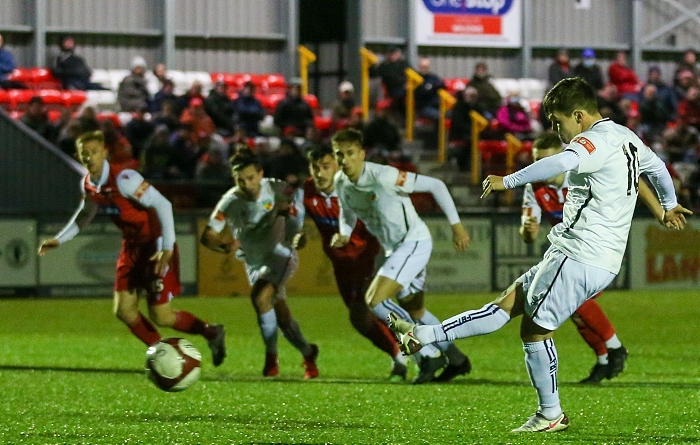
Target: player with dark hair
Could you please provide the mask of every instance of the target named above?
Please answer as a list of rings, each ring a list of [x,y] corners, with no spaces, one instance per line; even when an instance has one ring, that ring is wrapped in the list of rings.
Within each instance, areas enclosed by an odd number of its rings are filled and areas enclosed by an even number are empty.
[[[39,248],[39,255],[43,255],[75,237],[94,217],[99,212],[109,215],[123,233],[122,247],[117,261],[116,278],[114,289],[114,308],[116,316],[126,324],[134,335],[148,346],[162,339],[155,326],[138,309],[139,291],[147,294],[149,317],[156,325],[205,337],[212,352],[214,365],[219,366],[225,358],[225,328],[219,325],[210,325],[186,311],[173,310],[170,302],[180,291],[179,262],[171,203],[143,178],[138,172],[120,165],[108,163],[103,134],[100,130],[82,134],[76,141],[78,159],[89,171],[80,184],[84,195],[79,208],[68,223],[56,237],[44,241]]]
[[[364,294],[375,271],[375,262],[381,250],[379,243],[367,230],[359,220],[347,245],[337,249],[331,248],[331,239],[338,231],[339,206],[337,194],[334,187],[334,177],[339,169],[331,148],[325,145],[320,145],[311,148],[307,153],[311,175],[303,185],[303,197],[304,209],[314,222],[321,235],[324,253],[331,260],[338,289],[349,312],[351,324],[362,335],[371,341],[375,346],[388,354],[393,359],[393,368],[389,377],[392,382],[405,380],[407,372],[407,357],[400,352],[396,340],[384,321],[379,319],[367,306],[364,301]]]
[[[298,323],[292,316],[286,301],[285,283],[296,271],[298,264],[298,256],[291,244],[302,228],[303,221],[299,216],[299,204],[294,201],[285,182],[263,177],[263,171],[259,159],[249,149],[243,149],[231,158],[232,175],[236,185],[222,196],[211,215],[208,225],[201,237],[202,244],[211,250],[227,254],[236,251],[236,257],[244,261],[249,282],[252,286],[251,299],[258,317],[258,322],[267,352],[262,376],[269,377],[278,376],[279,364],[277,347],[278,327],[292,345],[303,354],[304,379],[318,378],[319,373],[316,362],[319,350],[317,345],[309,343],[302,333]]]
[[[490,175],[483,181],[484,197],[490,193],[544,180],[569,172],[569,186],[563,210],[562,222],[554,226],[548,236],[551,244],[542,261],[520,277],[496,300],[479,309],[465,312],[432,326],[415,326],[391,314],[390,324],[397,334],[404,350],[412,354],[430,343],[491,333],[501,328],[513,318],[522,315],[520,334],[525,354],[526,369],[538,396],[539,406],[535,414],[512,432],[552,432],[567,429],[569,421],[560,404],[557,379],[558,357],[552,336],[554,331],[586,301],[607,287],[619,272],[637,199],[639,175],[645,173],[658,193],[664,210],[663,220],[667,227],[681,230],[685,225],[685,215],[693,213],[678,205],[671,177],[664,164],[631,130],[602,117],[598,111],[595,91],[581,78],[569,78],[558,82],[546,95],[543,104],[546,114],[566,146],[563,152],[540,160],[525,168],[505,177]]]

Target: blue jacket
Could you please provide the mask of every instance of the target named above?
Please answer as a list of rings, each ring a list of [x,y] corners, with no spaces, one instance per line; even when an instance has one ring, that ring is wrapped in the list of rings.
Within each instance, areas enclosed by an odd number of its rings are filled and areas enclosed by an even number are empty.
[[[10,51],[3,47],[0,50],[0,81],[8,80],[7,79],[8,76],[16,67],[13,55]]]

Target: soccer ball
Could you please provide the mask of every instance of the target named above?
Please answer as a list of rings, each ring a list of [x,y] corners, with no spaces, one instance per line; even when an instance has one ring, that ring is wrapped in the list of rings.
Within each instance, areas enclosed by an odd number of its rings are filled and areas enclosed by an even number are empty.
[[[200,372],[201,353],[187,340],[180,338],[167,338],[159,341],[149,347],[146,353],[146,373],[149,379],[160,389],[169,392],[176,392],[185,390],[198,380]]]

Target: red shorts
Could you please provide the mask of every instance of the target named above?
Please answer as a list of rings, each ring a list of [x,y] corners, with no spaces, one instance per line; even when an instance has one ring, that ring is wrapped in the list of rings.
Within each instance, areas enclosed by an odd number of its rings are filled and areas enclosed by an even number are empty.
[[[333,266],[337,284],[345,305],[349,307],[351,303],[364,302],[365,293],[375,274],[375,260],[374,256],[363,255],[351,260],[334,261]]]
[[[181,288],[179,276],[179,252],[175,244],[169,269],[163,277],[155,275],[155,262],[149,259],[157,252],[156,243],[128,243],[122,239],[122,247],[117,262],[115,286],[115,291],[135,291],[142,290],[146,292],[149,306],[167,303],[181,292]]]

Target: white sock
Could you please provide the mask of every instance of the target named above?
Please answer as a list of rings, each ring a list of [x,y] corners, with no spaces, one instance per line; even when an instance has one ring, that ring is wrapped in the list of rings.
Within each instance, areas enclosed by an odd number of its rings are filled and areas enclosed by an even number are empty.
[[[491,333],[499,329],[511,320],[507,312],[491,302],[480,309],[467,311],[443,321],[441,325],[432,326],[434,341],[452,341],[456,339],[469,337]],[[416,337],[422,342],[422,338],[416,331]]]
[[[608,349],[616,349],[622,347],[622,344],[615,333],[610,339],[609,339],[605,341],[605,344]]]
[[[606,354],[602,355],[597,356],[597,362],[598,364],[607,365],[608,363],[608,355]]]
[[[421,319],[417,320],[418,323],[424,325],[440,325],[440,320],[436,316],[426,309],[424,309],[424,314]],[[446,341],[436,342],[436,346],[442,351],[446,351],[449,346],[452,342]]]
[[[546,339],[548,340],[537,342],[523,342],[523,348],[525,355],[525,360],[526,366],[532,385],[536,389],[539,400],[539,411],[548,419],[554,419],[561,415],[562,411],[558,394],[558,384],[557,379],[558,359],[556,350],[553,339]]]
[[[277,354],[277,328],[278,328],[276,315],[274,309],[258,316],[258,321],[260,329],[266,348],[266,352],[269,353]]]
[[[396,356],[393,357],[393,362],[400,365],[407,366],[408,364],[408,356],[404,355],[404,354],[399,352]]]
[[[372,308],[372,311],[383,321],[388,324],[389,313],[393,312],[400,318],[413,324],[414,322],[409,313],[392,300],[391,299],[387,299]],[[440,350],[436,347],[432,345],[424,343],[424,347],[418,352],[419,355],[425,357],[438,357],[440,354]]]

